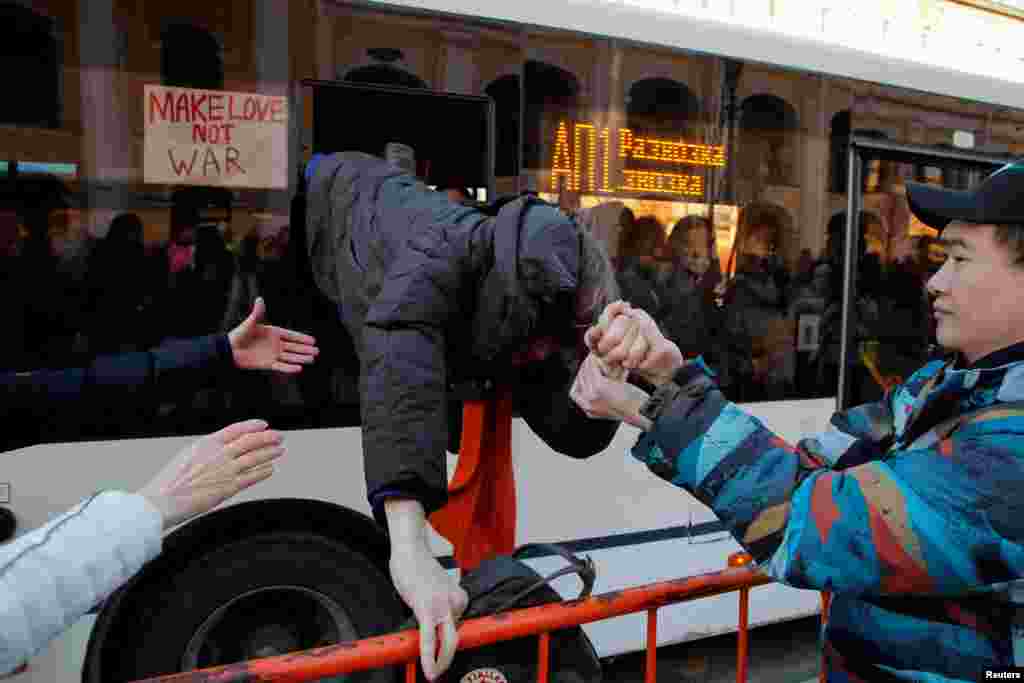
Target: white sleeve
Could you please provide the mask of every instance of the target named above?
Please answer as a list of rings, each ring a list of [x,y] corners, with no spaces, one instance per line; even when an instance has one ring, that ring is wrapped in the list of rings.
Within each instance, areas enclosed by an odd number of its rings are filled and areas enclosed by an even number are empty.
[[[95,494],[48,524],[0,547],[0,675],[8,673],[22,665],[89,610],[107,597],[160,552],[162,540],[162,517],[158,510],[141,495],[109,491]]]

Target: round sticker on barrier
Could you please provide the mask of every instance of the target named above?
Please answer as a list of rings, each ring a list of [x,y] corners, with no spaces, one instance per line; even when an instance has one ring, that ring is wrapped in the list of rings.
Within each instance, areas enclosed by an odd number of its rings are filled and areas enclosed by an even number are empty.
[[[499,670],[492,668],[482,668],[473,670],[462,677],[460,683],[509,683],[507,677]]]

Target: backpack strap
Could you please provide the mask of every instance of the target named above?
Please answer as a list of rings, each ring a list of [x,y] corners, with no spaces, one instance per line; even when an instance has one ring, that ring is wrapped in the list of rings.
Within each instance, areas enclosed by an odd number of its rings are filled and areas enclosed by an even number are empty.
[[[497,614],[515,607],[520,601],[555,579],[565,575],[574,574],[578,575],[583,583],[583,587],[576,600],[587,599],[591,594],[596,578],[596,569],[591,557],[581,559],[560,545],[547,543],[535,543],[522,545],[512,553],[511,557],[515,559],[534,550],[544,550],[551,554],[558,555],[565,559],[569,564],[565,567],[539,579],[499,606],[492,613]],[[463,613],[469,615],[472,602],[472,598]],[[478,594],[477,598],[484,596]]]

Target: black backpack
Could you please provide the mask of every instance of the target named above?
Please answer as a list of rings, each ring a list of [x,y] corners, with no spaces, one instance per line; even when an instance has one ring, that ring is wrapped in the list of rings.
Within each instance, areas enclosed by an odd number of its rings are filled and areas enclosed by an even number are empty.
[[[479,567],[463,576],[459,584],[468,594],[469,602],[462,619],[466,620],[539,605],[562,602],[562,598],[548,583],[554,579],[567,574],[578,574],[584,584],[578,600],[589,597],[597,575],[591,558],[581,559],[558,545],[538,543],[521,546],[509,556],[501,556],[482,562]],[[531,636],[457,652],[449,670],[439,678],[437,683],[534,683],[537,679],[538,636]],[[549,679],[550,683],[602,683],[601,665],[593,645],[580,626],[550,632]],[[547,576],[543,577],[518,558],[533,550],[541,550],[564,557],[570,565]],[[417,623],[414,616],[402,628],[417,628]],[[421,683],[427,680],[420,674]]]

